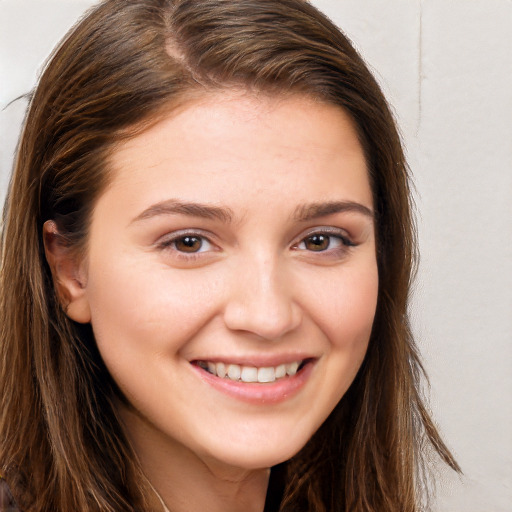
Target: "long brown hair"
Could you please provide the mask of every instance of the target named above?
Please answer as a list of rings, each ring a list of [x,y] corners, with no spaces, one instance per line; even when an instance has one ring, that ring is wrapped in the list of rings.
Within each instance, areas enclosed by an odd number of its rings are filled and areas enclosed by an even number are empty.
[[[303,0],[106,0],[93,9],[73,28],[51,57],[32,98],[26,118],[4,212],[1,245],[0,324],[0,465],[22,508],[35,512],[60,511],[137,511],[148,510],[140,470],[120,426],[113,403],[119,393],[97,351],[90,327],[70,322],[58,299],[43,250],[42,225],[52,218],[70,251],[85,251],[91,209],[109,181],[108,156],[120,139],[132,136],[191,94],[237,87],[270,94],[302,93],[342,108],[353,117],[367,160],[375,206],[380,289],[377,312],[366,358],[354,382],[326,422],[299,454],[287,463],[282,511],[411,512],[419,511],[425,455],[429,448],[455,469],[459,468],[438,434],[420,397],[420,382],[423,372],[409,327],[407,309],[415,255],[415,243],[407,167],[393,118],[377,83],[346,37],[320,12]]]

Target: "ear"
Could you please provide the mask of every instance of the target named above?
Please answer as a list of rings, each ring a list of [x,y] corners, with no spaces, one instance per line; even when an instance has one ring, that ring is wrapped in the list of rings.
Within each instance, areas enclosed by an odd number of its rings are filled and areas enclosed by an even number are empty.
[[[55,222],[51,220],[44,223],[43,230],[43,239],[46,258],[51,270],[55,289],[59,300],[68,317],[76,322],[83,323],[89,323],[91,319],[90,309],[86,291],[86,276],[83,259],[77,257],[65,244],[58,230]]]

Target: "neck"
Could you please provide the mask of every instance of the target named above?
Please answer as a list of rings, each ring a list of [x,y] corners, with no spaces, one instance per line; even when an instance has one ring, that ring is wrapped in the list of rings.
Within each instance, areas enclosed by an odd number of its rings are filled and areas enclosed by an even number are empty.
[[[155,512],[165,512],[159,496],[170,512],[202,512],[206,509],[210,512],[263,512],[270,470],[266,469],[243,469],[227,465],[206,456],[199,456],[189,449],[151,426],[142,418],[128,410],[122,410],[121,415],[124,421],[126,432],[139,459],[142,469],[156,494],[152,497],[151,506]]]

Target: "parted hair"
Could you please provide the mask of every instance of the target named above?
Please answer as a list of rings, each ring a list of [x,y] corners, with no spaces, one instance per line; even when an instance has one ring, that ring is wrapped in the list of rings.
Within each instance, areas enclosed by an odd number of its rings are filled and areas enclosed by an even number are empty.
[[[344,109],[353,120],[366,157],[375,210],[379,288],[377,309],[367,354],[353,384],[320,429],[297,455],[286,463],[282,512],[417,512],[422,509],[426,462],[433,453],[455,469],[459,468],[437,432],[422,399],[421,388],[424,374],[410,329],[407,309],[416,253],[408,170],[394,119],[379,86],[358,53],[339,29],[313,6],[302,0],[105,0],[88,12],[66,36],[47,62],[29,104],[5,206],[1,242],[0,309],[0,467],[22,510],[34,512],[148,512],[148,492],[138,462],[123,432],[114,404],[120,393],[100,358],[90,326],[72,323],[58,297],[44,252],[42,230],[45,221],[54,220],[69,252],[86,253],[89,222],[94,204],[111,179],[107,160],[119,141],[136,135],[194,94],[238,88],[268,95],[303,94]]]

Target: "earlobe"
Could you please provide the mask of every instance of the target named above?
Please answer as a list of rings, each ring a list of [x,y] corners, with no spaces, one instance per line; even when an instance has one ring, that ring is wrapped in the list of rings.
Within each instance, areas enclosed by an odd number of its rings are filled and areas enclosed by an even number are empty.
[[[59,300],[68,317],[76,322],[83,323],[89,323],[91,318],[89,305],[86,288],[86,276],[83,267],[83,263],[66,245],[63,241],[55,222],[51,220],[45,222],[43,228],[43,239],[46,258],[51,270],[55,289]]]

